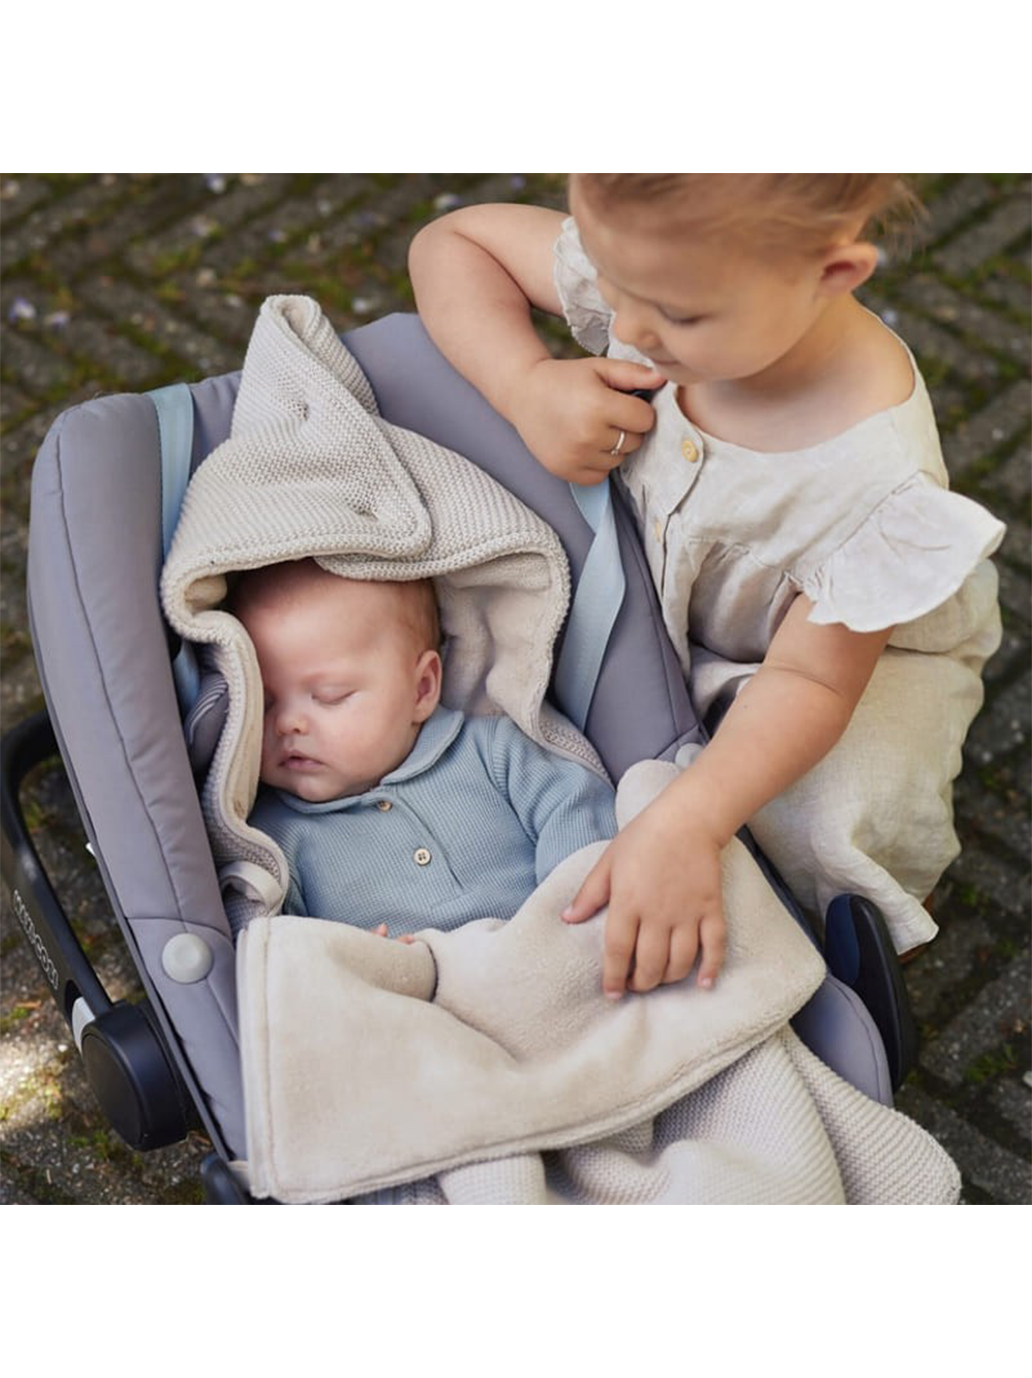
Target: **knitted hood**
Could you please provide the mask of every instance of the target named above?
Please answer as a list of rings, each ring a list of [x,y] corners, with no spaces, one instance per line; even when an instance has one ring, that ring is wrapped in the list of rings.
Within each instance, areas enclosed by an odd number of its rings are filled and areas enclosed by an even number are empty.
[[[435,579],[445,643],[444,704],[471,713],[507,713],[533,739],[604,773],[589,743],[545,701],[555,643],[569,602],[569,573],[563,549],[551,528],[486,474],[461,456],[380,417],[370,384],[313,299],[280,295],[264,301],[246,355],[229,438],[201,464],[190,482],[160,584],[168,623],[187,641],[207,647],[206,658],[227,682],[228,711],[201,795],[219,873],[251,913],[275,910],[285,892],[288,874],[277,846],[246,824],[257,791],[262,721],[262,693],[256,657],[243,625],[221,607],[232,572],[312,555],[330,571],[360,579]]]

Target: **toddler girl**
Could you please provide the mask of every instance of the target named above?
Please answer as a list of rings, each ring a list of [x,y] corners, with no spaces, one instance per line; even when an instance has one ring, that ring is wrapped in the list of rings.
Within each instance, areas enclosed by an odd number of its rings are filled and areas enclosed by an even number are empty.
[[[698,984],[713,985],[725,953],[718,852],[745,822],[802,903],[818,917],[838,892],[864,893],[880,907],[900,952],[923,945],[937,930],[923,902],[957,850],[950,800],[965,733],[982,700],[980,669],[1000,641],[995,574],[988,560],[1004,528],[977,504],[950,492],[926,389],[906,346],[852,295],[878,263],[868,226],[912,199],[894,175],[580,175],[570,179],[571,218],[523,205],[467,207],[426,227],[412,243],[410,267],[420,313],[439,347],[517,429],[540,463],[575,483],[598,483],[614,468],[635,512],[667,626],[712,739],[693,763],[610,846],[563,918],[578,923],[609,901],[603,986],[612,997],[684,979],[698,959]],[[535,332],[529,307],[564,315],[578,341],[598,357],[555,361]]]

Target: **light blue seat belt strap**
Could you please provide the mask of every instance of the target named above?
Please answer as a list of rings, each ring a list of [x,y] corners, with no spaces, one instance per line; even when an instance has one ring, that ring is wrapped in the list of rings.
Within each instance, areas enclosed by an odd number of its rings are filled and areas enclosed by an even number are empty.
[[[588,487],[570,484],[571,491],[584,518],[595,533],[572,600],[565,634],[555,673],[556,696],[563,711],[580,730],[584,730],[608,642],[625,594],[626,582],[620,556],[609,479]]]
[[[161,517],[163,558],[167,558],[190,476],[194,420],[192,395],[188,384],[175,384],[148,392],[157,412],[161,460]],[[199,687],[199,672],[194,648],[183,641],[172,664],[180,710],[185,714],[195,701]]]

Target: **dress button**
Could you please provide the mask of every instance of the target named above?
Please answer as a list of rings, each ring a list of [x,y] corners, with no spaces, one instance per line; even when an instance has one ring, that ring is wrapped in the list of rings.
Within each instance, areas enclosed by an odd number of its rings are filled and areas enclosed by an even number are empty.
[[[432,856],[431,852],[426,847],[420,847],[413,853],[413,858],[417,865],[422,866],[426,866],[431,862]]]
[[[376,806],[379,811],[384,812],[390,811],[393,807],[391,801],[384,799],[378,800]]]
[[[697,461],[699,457],[699,451],[696,445],[691,438],[686,437],[682,442],[681,447],[683,458],[688,462],[693,463]]]

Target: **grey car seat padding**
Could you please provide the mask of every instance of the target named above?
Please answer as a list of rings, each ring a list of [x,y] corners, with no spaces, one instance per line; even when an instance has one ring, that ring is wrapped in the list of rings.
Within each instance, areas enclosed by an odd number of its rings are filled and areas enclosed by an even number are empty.
[[[187,1076],[214,1140],[232,1157],[244,1151],[234,980],[234,952],[181,729],[170,665],[170,645],[156,590],[162,560],[159,444],[156,414],[147,396],[126,394],[86,402],[57,418],[40,451],[33,475],[28,581],[31,626],[45,695],[86,827],[110,895],[167,1034],[182,1047]],[[382,416],[464,454],[496,477],[559,531],[576,581],[594,537],[565,485],[536,466],[517,435],[441,357],[414,316],[392,316],[344,336],[346,344],[371,380]],[[614,778],[638,759],[669,757],[699,734],[681,675],[664,632],[647,570],[627,513],[616,504],[617,529],[627,577],[627,589],[585,729]],[[193,465],[229,434],[239,375],[225,375],[192,385],[195,413]],[[212,950],[212,967],[204,978],[187,984],[167,976],[161,958],[171,937],[194,934]]]

